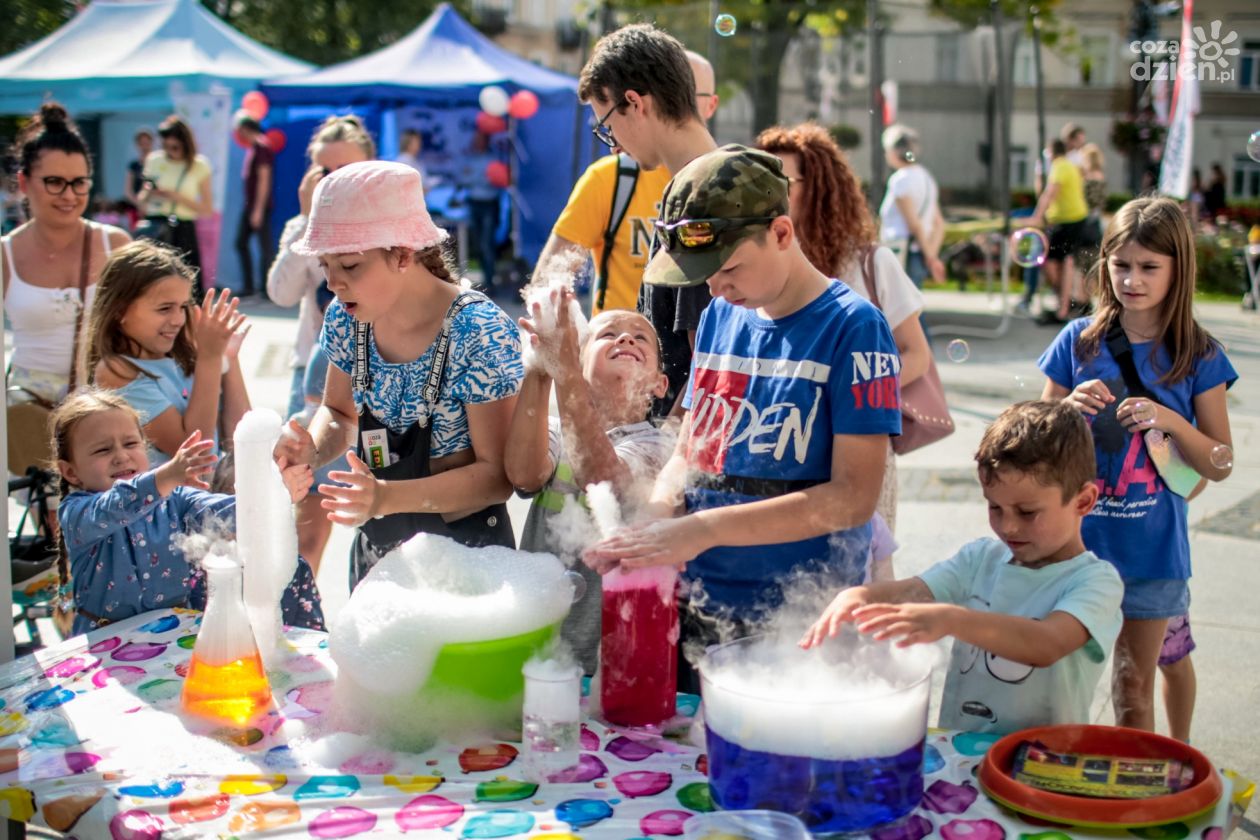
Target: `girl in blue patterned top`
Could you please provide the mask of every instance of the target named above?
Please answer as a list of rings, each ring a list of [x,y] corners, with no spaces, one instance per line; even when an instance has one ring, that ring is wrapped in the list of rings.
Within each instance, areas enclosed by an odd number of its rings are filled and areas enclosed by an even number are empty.
[[[1238,377],[1223,349],[1194,319],[1195,251],[1192,231],[1178,204],[1166,198],[1138,198],[1119,209],[1105,236],[1099,260],[1099,310],[1092,319],[1079,319],[1067,325],[1038,361],[1048,378],[1042,398],[1068,401],[1089,419],[1096,451],[1100,500],[1081,525],[1086,548],[1115,565],[1124,582],[1123,625],[1117,641],[1112,694],[1117,725],[1154,730],[1154,674],[1169,619],[1186,614],[1189,602],[1190,553],[1186,495],[1194,495],[1194,478],[1219,482],[1231,474],[1231,434],[1225,393]],[[1162,459],[1169,439],[1197,475],[1183,487]]]
[[[96,385],[117,390],[139,412],[154,463],[160,464],[172,457],[186,438],[196,430],[208,442],[230,437],[237,423],[250,406],[237,356],[248,326],[229,290],[206,295],[201,305],[191,305],[194,271],[172,250],[149,241],[139,241],[115,251],[102,270],[89,324],[87,366]]]
[[[444,535],[468,545],[514,545],[505,502],[511,491],[503,466],[503,450],[523,372],[517,328],[503,311],[481,294],[463,290],[448,267],[441,248],[448,235],[434,225],[425,207],[419,173],[402,164],[373,161],[348,165],[320,180],[304,238],[291,247],[297,253],[318,257],[336,298],[326,311],[321,343],[330,361],[322,404],[306,430],[291,422],[275,450],[281,467],[296,463],[319,467],[350,447],[350,471],[332,471],[333,483],[318,486],[331,521],[360,528],[351,570],[352,587],[384,551],[420,532]]]
[[[163,465],[151,470],[138,413],[116,392],[88,390],[73,395],[52,415],[53,446],[62,480],[62,501],[59,510],[62,540],[62,597],[69,599],[67,572],[71,577],[75,615],[73,633],[82,633],[145,611],[182,606],[204,609],[206,595],[203,575],[189,563],[176,543],[178,535],[211,527],[214,519],[231,526],[235,515],[235,496],[207,492],[207,479],[214,466],[213,443],[194,430]],[[323,616],[309,565],[299,557],[298,569],[281,602],[286,624],[323,629]],[[295,503],[305,496],[313,477],[308,467],[294,466],[284,471],[285,482]]]

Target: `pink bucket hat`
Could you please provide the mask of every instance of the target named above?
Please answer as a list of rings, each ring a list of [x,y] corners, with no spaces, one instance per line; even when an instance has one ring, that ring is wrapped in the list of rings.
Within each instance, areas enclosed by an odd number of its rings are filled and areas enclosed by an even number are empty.
[[[299,255],[312,256],[333,253],[356,253],[378,248],[405,247],[419,251],[445,241],[449,235],[434,224],[426,207],[420,174],[410,166],[394,162],[368,161],[348,165],[336,170],[321,180],[314,193],[310,218],[303,238],[292,245],[291,250]]]

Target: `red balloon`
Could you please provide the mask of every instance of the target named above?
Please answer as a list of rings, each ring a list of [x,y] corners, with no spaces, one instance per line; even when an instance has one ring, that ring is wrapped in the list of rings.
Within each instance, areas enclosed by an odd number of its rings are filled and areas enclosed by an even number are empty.
[[[240,147],[244,149],[248,149],[251,147],[251,143],[243,137],[239,130],[232,130],[232,137],[235,143]]]
[[[501,161],[493,161],[486,165],[485,175],[488,182],[493,186],[502,188],[507,187],[510,183],[510,172],[507,164]]]
[[[489,135],[500,133],[507,130],[507,122],[503,117],[495,116],[482,111],[478,113],[475,119],[475,123],[477,131]]]
[[[243,96],[242,101],[242,109],[255,119],[261,121],[264,119],[269,111],[269,101],[265,95],[258,91],[250,91]]]
[[[521,90],[511,96],[509,103],[509,113],[513,118],[524,120],[531,118],[536,114],[539,108],[539,99],[531,90]]]
[[[287,144],[287,137],[283,130],[276,128],[272,128],[265,132],[265,136],[268,147],[272,150],[272,152],[278,154],[284,149]]]

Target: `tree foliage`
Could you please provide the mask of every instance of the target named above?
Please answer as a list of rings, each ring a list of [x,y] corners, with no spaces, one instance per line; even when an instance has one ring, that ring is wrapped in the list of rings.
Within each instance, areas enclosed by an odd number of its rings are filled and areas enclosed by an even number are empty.
[[[12,14],[6,11],[4,18],[5,25],[0,27],[0,56],[5,56],[40,39],[54,31],[67,22],[76,13],[76,4],[67,0],[15,0],[12,6]]]

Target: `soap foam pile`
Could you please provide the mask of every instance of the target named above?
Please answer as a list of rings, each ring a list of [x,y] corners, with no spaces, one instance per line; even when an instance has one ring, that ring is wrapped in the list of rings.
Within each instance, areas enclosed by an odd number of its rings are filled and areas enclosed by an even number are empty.
[[[816,650],[802,651],[791,636],[765,636],[751,644],[725,647],[712,653],[702,666],[705,723],[722,737],[751,750],[830,760],[846,760],[897,755],[921,741],[925,734],[933,651],[925,647],[902,649],[861,636],[847,626],[841,633]]]
[[[337,716],[344,727],[369,732],[396,746],[424,747],[434,736],[504,719],[503,707],[462,692],[424,689],[440,650],[446,644],[498,640],[527,633],[561,622],[572,603],[573,589],[562,563],[551,554],[521,552],[499,547],[469,548],[443,537],[420,534],[383,558],[358,586],[330,629],[329,652],[339,668],[336,686]]]

